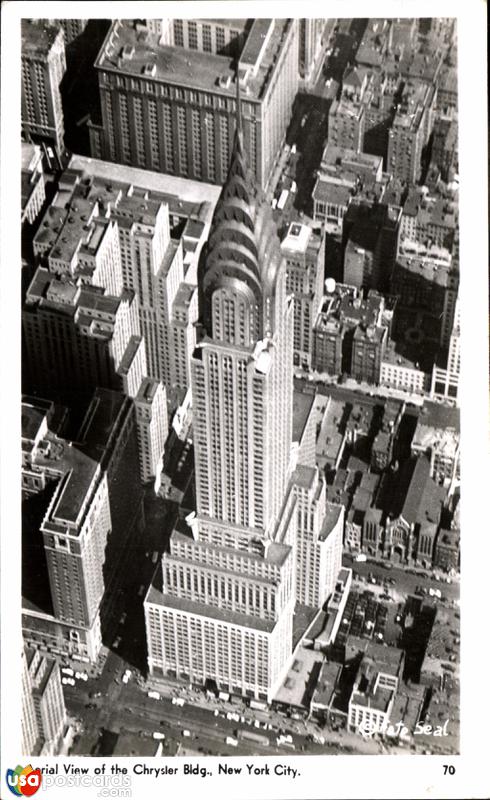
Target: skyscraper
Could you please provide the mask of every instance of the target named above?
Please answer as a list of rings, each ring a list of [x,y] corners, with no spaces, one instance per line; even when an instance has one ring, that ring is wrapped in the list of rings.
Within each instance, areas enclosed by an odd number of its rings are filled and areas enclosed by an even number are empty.
[[[234,88],[235,62],[239,59],[239,79],[242,91],[243,132],[252,171],[260,184],[264,187],[274,172],[274,165],[280,154],[298,86],[298,27],[296,19],[258,19],[252,20],[174,20],[171,27],[164,21],[117,20],[113,23],[95,63],[99,81],[101,124],[90,124],[91,153],[94,157],[219,184],[225,181],[232,151],[236,103]]]
[[[192,359],[191,376],[194,411],[194,442],[196,463],[197,517],[172,534],[170,552],[163,557],[163,585],[151,587],[145,602],[150,674],[174,673],[200,683],[212,679],[222,689],[270,701],[281,683],[292,655],[292,626],[295,601],[294,578],[294,542],[296,521],[293,493],[287,494],[292,433],[292,339],[293,305],[287,298],[285,265],[271,212],[248,167],[239,122],[228,177],[216,208],[207,248],[202,259],[200,281],[200,310],[202,337]]]
[[[67,719],[59,667],[55,659],[49,656],[44,655],[32,648],[27,648],[22,653],[22,752],[26,755],[57,755],[58,753]]]
[[[64,126],[60,86],[66,67],[65,51],[63,30],[40,20],[22,20],[22,128],[25,135],[32,137],[37,141],[41,140],[51,142],[58,150],[63,147]]]

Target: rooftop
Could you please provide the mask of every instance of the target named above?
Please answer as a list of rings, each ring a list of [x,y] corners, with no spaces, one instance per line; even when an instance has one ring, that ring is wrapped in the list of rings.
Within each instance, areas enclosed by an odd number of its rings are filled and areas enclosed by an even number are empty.
[[[294,222],[289,227],[286,235],[281,244],[281,248],[283,252],[301,253],[305,253],[313,233],[311,228],[307,225]]]
[[[425,425],[438,429],[451,428],[457,431],[460,429],[460,413],[457,408],[429,401],[425,401],[419,415],[419,423]]]
[[[426,424],[419,418],[415,432],[412,441],[412,448],[418,449],[424,451],[431,449],[448,456],[455,456],[459,450],[460,438],[459,432],[451,428],[436,428],[430,425]]]
[[[60,30],[56,26],[52,25],[46,20],[42,20],[22,19],[21,25],[22,45],[22,56],[47,56]]]
[[[407,523],[412,524],[419,522],[428,521],[438,523],[440,519],[441,510],[445,499],[446,493],[443,487],[439,486],[430,476],[430,460],[423,455],[417,458],[402,508],[401,514]]]
[[[311,394],[306,394],[300,391],[294,391],[293,396],[293,429],[292,442],[301,442],[302,438],[314,404],[315,396]]]
[[[343,509],[343,507],[341,506],[327,501],[326,506],[326,513],[323,522],[319,538],[322,541],[326,540],[333,531],[338,522]]]
[[[324,416],[317,441],[316,450],[317,456],[334,463],[337,457],[344,439],[344,435],[340,427],[344,412],[345,403],[331,398],[328,407],[327,411]]]
[[[43,523],[50,530],[56,530],[61,533],[67,533],[66,523],[70,525],[69,533],[76,536],[80,529],[82,517],[87,508],[87,502],[94,492],[101,462],[111,441],[115,423],[126,399],[122,394],[108,390],[96,389],[78,437],[78,442],[67,441],[48,430],[43,438],[32,451],[31,463],[37,472],[47,472],[50,478],[58,482]],[[44,400],[37,406],[32,402],[22,404],[23,431],[27,435],[31,435],[44,411]]]
[[[278,691],[274,699],[276,702],[300,708],[308,708],[310,699],[316,685],[323,659],[323,655],[317,651],[304,648],[300,648],[296,653],[292,664],[281,687]]]
[[[306,466],[299,464],[296,468],[292,476],[292,482],[302,488],[307,489],[313,487],[317,475],[317,471],[315,467]]]
[[[69,163],[69,168],[83,173],[82,178],[94,177],[104,181],[109,181],[115,188],[133,185],[155,193],[158,199],[167,202],[171,213],[187,217],[191,216],[201,220],[205,223],[210,223],[216,203],[221,193],[221,186],[214,185],[183,178],[77,155],[73,155]]]
[[[216,620],[217,621],[250,628],[265,633],[272,633],[276,624],[275,620],[266,620],[256,616],[252,616],[214,607],[204,605],[200,603],[180,598],[165,594],[152,583],[145,598],[145,604],[151,604],[166,608],[175,609],[184,613],[190,614]]]
[[[325,661],[322,665],[317,683],[311,701],[311,706],[320,709],[325,709],[329,708],[339,681],[342,670],[342,666],[336,663]]]
[[[220,55],[159,44],[158,37],[147,30],[143,30],[130,20],[117,20],[112,25],[96,61],[97,68],[140,77],[145,72],[146,80],[189,87],[227,96],[234,100],[236,93],[234,59],[226,55]],[[247,66],[254,64],[246,79],[247,99],[262,100],[271,82],[278,55],[284,38],[291,26],[291,19],[260,20],[254,21],[245,42],[241,58]]]

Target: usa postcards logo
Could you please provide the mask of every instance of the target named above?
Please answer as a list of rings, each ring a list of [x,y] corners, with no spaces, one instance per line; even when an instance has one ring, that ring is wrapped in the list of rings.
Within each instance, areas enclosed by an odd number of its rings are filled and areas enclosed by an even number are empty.
[[[6,773],[6,782],[11,792],[18,797],[29,797],[35,794],[41,786],[42,776],[40,769],[33,769],[31,765],[24,767],[18,765],[14,770],[8,769]]]

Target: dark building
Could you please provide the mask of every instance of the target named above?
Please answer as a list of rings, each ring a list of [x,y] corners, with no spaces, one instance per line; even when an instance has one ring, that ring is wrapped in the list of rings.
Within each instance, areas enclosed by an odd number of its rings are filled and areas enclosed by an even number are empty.
[[[354,332],[352,345],[351,374],[354,379],[377,385],[380,381],[381,365],[387,340],[387,328],[380,326],[372,326],[361,324]]]
[[[460,564],[460,532],[459,528],[447,530],[441,528],[438,533],[435,544],[434,559],[434,566],[440,569],[447,571],[454,570],[459,572]]]
[[[353,200],[349,205],[343,219],[342,236],[342,243],[344,251],[344,262],[343,279],[345,283],[361,288],[383,290],[387,289],[395,262],[399,238],[400,223],[402,212],[401,208],[384,204]]]

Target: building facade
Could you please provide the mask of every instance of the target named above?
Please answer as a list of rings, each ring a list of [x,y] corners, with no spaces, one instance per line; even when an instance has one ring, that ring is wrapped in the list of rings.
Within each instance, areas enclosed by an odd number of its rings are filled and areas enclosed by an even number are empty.
[[[168,434],[167,404],[165,387],[155,379],[144,378],[135,398],[135,405],[140,466],[140,476],[143,484],[155,478],[155,490],[157,493],[160,485],[160,475],[163,465],[163,456],[165,444]]]
[[[22,751],[24,755],[45,755],[49,756],[58,755],[67,719],[59,666],[54,658],[46,656],[31,648],[26,648],[23,652],[22,662],[23,676],[22,686],[23,700],[22,730],[23,734]]]
[[[233,143],[234,121],[236,114],[236,73],[234,62],[239,53],[238,74],[242,93],[241,108],[244,136],[253,172],[261,185],[266,186],[283,143],[298,85],[298,20],[284,19],[255,19],[257,20],[216,21],[175,20],[172,28],[162,28],[157,32],[138,21],[122,20],[114,22],[106,38],[95,64],[98,75],[102,118],[101,125],[90,125],[91,153],[95,157],[219,184],[226,179]]]
[[[192,360],[192,377],[197,513],[184,531],[173,531],[169,553],[164,555],[162,589],[151,587],[145,605],[150,674],[157,676],[172,673],[203,684],[212,679],[219,688],[270,702],[287,670],[292,651],[292,619],[295,602],[293,538],[295,520],[291,501],[285,504],[289,476],[292,433],[292,305],[286,296],[286,270],[269,208],[246,163],[242,132],[238,130],[228,178],[215,211],[211,233],[202,263],[200,310],[203,333]]]
[[[42,20],[26,20],[22,21],[22,39],[21,50],[22,72],[21,113],[22,130],[25,138],[53,144],[58,151],[63,150],[64,125],[60,86],[66,68],[65,47],[63,30]]]
[[[281,250],[286,261],[287,271],[287,279],[286,286],[288,293],[293,293],[294,313],[294,357],[295,363],[307,367],[311,366],[313,325],[321,305],[324,272],[325,252],[325,235],[316,235],[308,226],[292,223],[289,228],[287,233],[281,244]]]
[[[101,645],[101,612],[106,584],[112,576],[126,536],[129,514],[137,499],[132,487],[137,460],[134,409],[128,397],[99,388],[95,393],[74,443],[50,430],[51,404],[26,398],[22,407],[22,489],[24,494],[38,494],[50,485],[53,489],[41,522],[33,531],[26,528],[24,534],[43,548],[46,564],[46,583],[50,599],[44,597],[34,604],[24,597],[22,625],[25,640],[35,647],[92,662],[96,661]],[[24,580],[29,587],[29,575],[24,575]]]

